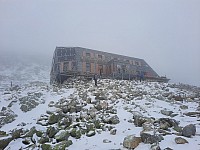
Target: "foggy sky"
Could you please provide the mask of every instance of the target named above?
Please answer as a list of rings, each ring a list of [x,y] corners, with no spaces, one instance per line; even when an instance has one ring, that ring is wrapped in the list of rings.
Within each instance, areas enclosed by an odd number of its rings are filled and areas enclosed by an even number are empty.
[[[172,82],[179,82],[196,85],[200,86],[200,0],[0,0],[0,51],[33,53],[51,58],[56,46],[77,46],[82,47],[135,57],[144,59],[159,75],[165,75],[170,78]]]

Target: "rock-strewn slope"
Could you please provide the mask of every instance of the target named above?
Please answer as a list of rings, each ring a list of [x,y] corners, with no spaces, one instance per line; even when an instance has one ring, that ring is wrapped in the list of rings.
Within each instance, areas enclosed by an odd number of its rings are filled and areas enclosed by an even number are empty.
[[[3,91],[1,100],[2,106],[0,114],[1,123],[0,134],[0,149],[7,148],[13,149],[16,144],[19,148],[26,149],[44,149],[42,150],[53,149],[83,149],[171,149],[191,147],[194,148],[200,147],[199,135],[200,137],[200,97],[198,88],[188,88],[188,86],[162,83],[112,80],[107,79],[99,81],[97,88],[92,81],[88,81],[75,79],[71,79],[63,85],[50,87],[44,83],[34,83],[15,89]],[[11,118],[6,121],[5,116]],[[24,116],[24,119],[19,117]]]

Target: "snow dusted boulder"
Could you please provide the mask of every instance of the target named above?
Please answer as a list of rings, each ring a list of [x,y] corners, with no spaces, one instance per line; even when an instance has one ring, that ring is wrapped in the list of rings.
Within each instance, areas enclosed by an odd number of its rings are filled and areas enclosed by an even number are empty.
[[[196,126],[192,124],[190,124],[188,125],[183,128],[182,135],[186,137],[191,137],[193,134],[193,137],[196,133]]]
[[[146,122],[142,124],[143,130],[144,131],[152,131],[153,129],[153,124],[149,122]]]
[[[25,112],[30,111],[34,108],[36,108],[40,103],[44,103],[44,101],[45,100],[41,99],[41,96],[44,94],[40,93],[28,93],[28,96],[23,96],[25,97],[19,98],[19,100],[21,105],[20,109]]]
[[[70,135],[70,133],[69,132],[64,130],[60,130],[55,136],[56,141],[59,142],[63,141],[68,140],[68,139]]]
[[[97,133],[94,131],[88,131],[90,132],[86,133],[86,136],[90,137],[95,135]]]
[[[121,121],[119,121],[119,117],[116,115],[109,117],[104,119],[104,123],[113,124],[117,124]]]
[[[126,137],[125,137],[123,142],[123,146],[126,148],[131,149],[135,149],[142,141],[140,137],[135,137],[134,135],[130,135]]]
[[[176,143],[179,144],[184,144],[189,142],[185,139],[181,137],[176,137],[175,140]]]
[[[149,118],[141,116],[134,116],[134,125],[137,127],[142,127],[143,123],[148,122],[153,122],[153,119],[151,118]]]
[[[10,108],[7,108],[7,109],[0,112],[0,128],[4,125],[10,123],[14,121],[17,116]]]

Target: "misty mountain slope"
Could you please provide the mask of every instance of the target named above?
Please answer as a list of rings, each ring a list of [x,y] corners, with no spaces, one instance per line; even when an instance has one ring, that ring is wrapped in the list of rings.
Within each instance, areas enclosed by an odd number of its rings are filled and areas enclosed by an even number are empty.
[[[200,112],[200,96],[198,90],[188,90],[182,85],[152,82],[123,81],[115,80],[100,80],[95,88],[93,81],[87,81],[75,79],[70,80],[60,87],[50,87],[47,83],[35,82],[22,86],[17,89],[13,90],[8,89],[0,92],[1,97],[0,104],[1,108],[0,117],[0,146],[6,150],[25,149],[67,149],[71,150],[82,149],[84,150],[89,149],[99,150],[116,149],[126,150],[127,149],[146,150],[158,148],[164,149],[169,148],[178,150],[187,149],[200,149],[200,122],[199,118]]]
[[[9,54],[5,54],[0,56],[0,81],[1,87],[6,87],[9,85],[10,87],[10,82],[12,81],[14,85],[19,84],[23,84],[28,82],[37,81],[49,82],[50,69],[51,65],[49,60],[51,59],[46,60],[46,58],[39,58],[39,56],[19,55],[20,54],[13,55]]]

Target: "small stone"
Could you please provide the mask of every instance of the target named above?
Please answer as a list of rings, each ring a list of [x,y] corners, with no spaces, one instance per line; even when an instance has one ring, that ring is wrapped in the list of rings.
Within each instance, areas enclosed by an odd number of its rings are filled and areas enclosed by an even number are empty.
[[[5,111],[7,108],[6,107],[2,107],[1,111]]]
[[[158,143],[155,143],[151,145],[151,150],[161,150],[160,145],[159,147]]]
[[[105,139],[104,138],[103,143],[111,143],[113,141],[107,140],[109,139]]]
[[[184,105],[181,105],[180,108],[183,109],[188,109],[188,106]]]
[[[116,133],[117,129],[111,129],[110,132],[111,135],[116,135]]]
[[[174,111],[161,110],[161,112],[163,115],[170,116],[173,112]]]
[[[163,150],[174,150],[168,147]]]
[[[30,144],[30,140],[29,139],[26,139],[22,140],[22,143],[26,145],[29,145]]]
[[[189,142],[185,139],[181,137],[176,137],[175,140],[176,143],[179,144],[184,144]]]
[[[126,148],[131,149],[135,149],[142,141],[140,137],[135,137],[134,135],[130,135],[126,137],[125,137],[123,142],[123,146]]]

